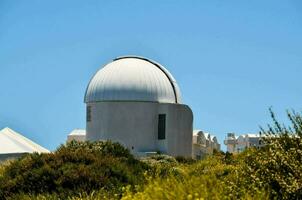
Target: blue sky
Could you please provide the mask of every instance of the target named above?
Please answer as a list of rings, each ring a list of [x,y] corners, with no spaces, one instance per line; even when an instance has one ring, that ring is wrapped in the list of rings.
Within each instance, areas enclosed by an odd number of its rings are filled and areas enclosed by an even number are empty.
[[[174,76],[180,85],[184,102],[192,108],[194,115],[194,128],[205,130],[217,135],[221,144],[227,132],[245,133],[259,131],[259,126],[270,122],[268,109],[271,105],[280,119],[284,122],[286,108],[301,111],[302,94],[301,89],[302,59],[302,1],[296,0],[214,1],[102,1],[98,0],[82,1],[42,1],[0,0],[0,129],[7,126],[21,133],[40,144],[52,150],[65,141],[68,133],[75,128],[85,128],[85,105],[83,101],[85,89],[91,77],[99,68],[117,56],[133,54],[148,57],[164,65]]]

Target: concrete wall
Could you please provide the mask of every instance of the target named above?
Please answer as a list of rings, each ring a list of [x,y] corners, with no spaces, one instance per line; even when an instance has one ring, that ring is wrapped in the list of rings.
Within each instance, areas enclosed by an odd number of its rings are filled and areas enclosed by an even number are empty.
[[[88,103],[87,106],[91,106],[91,121],[86,123],[86,136],[87,140],[110,140],[119,142],[131,150],[133,153],[144,152],[160,151],[174,156],[179,155],[190,157],[192,156],[192,133],[193,117],[192,112],[188,106],[179,104],[158,103],[146,102],[97,102],[95,103]],[[158,140],[158,114],[166,114],[166,140]]]
[[[159,109],[160,114],[167,114],[166,125],[166,146],[168,154],[174,156],[180,155],[185,156],[192,157],[192,144],[193,122],[193,115],[191,110],[188,106],[180,104],[160,104]]]
[[[73,140],[80,142],[84,142],[86,140],[86,136],[84,135],[68,135],[67,138],[67,142],[71,142]]]

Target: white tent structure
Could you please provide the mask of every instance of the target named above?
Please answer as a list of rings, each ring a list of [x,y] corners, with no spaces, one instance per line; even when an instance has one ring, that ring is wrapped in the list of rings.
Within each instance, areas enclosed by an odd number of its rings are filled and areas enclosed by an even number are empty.
[[[46,149],[20,134],[9,128],[5,128],[1,130],[0,131],[0,161],[2,160],[6,160],[6,159],[19,157],[24,154],[29,153],[37,152],[38,153],[49,153],[49,150]]]

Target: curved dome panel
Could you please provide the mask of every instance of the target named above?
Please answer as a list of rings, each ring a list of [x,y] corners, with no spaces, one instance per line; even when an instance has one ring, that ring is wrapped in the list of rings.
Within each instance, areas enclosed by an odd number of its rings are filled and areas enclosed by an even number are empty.
[[[123,57],[119,57],[108,64],[98,71],[91,80],[87,88],[85,96],[85,103],[104,101],[142,101],[166,103],[180,103],[181,99],[179,88],[175,80],[169,72],[163,67],[157,63],[142,57],[130,56]]]

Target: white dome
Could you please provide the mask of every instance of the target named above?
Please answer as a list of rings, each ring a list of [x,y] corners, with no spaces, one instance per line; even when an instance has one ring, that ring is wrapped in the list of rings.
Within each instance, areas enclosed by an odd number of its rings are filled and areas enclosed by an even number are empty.
[[[95,74],[88,85],[85,96],[85,103],[104,101],[141,101],[167,103],[180,103],[181,99],[179,88],[175,80],[169,72],[164,67],[157,63],[141,57],[133,56],[126,56],[114,59],[113,61],[106,65]]]

